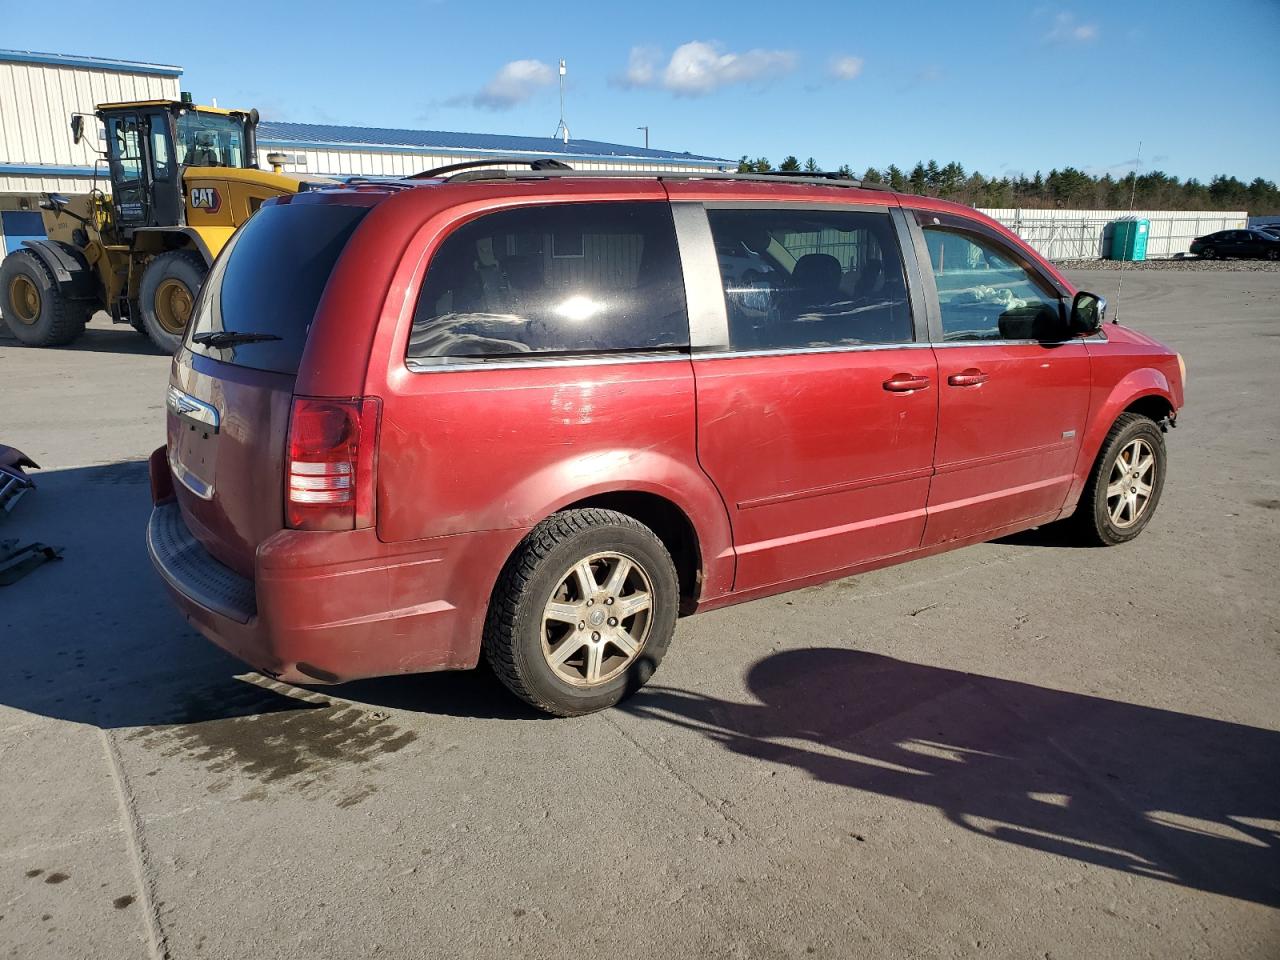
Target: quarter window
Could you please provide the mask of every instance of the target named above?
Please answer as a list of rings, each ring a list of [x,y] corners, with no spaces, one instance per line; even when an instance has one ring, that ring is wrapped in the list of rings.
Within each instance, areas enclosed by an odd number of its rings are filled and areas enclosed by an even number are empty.
[[[418,300],[407,356],[422,362],[447,362],[461,358],[481,359],[675,350],[689,347],[689,334],[683,284],[670,209],[666,202],[601,202],[526,207],[487,215],[460,227],[445,239],[432,259]]]
[[[938,294],[944,341],[1024,340],[1053,341],[1062,339],[1061,304],[1056,295],[1047,291],[1035,277],[992,240],[974,233],[951,227],[926,224],[923,228]]]
[[[914,334],[902,262],[889,214],[854,210],[803,210],[779,206],[759,209],[709,209],[707,213],[719,264],[727,310],[730,345],[733,350],[801,349],[909,342]]]

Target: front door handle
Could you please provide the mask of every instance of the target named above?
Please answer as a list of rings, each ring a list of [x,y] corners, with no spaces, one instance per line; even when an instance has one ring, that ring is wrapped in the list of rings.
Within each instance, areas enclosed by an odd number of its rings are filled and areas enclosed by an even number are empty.
[[[965,387],[970,386],[978,386],[988,381],[989,375],[982,371],[976,368],[969,368],[948,377],[948,383],[953,386]]]
[[[912,375],[905,373],[900,373],[883,382],[883,388],[888,391],[895,392],[909,392],[926,389],[930,386],[930,378],[924,376]]]

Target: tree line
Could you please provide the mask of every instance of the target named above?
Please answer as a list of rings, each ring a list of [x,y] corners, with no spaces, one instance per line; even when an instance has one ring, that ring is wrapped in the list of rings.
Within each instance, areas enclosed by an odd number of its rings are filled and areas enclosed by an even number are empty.
[[[1115,178],[1108,174],[1096,177],[1074,167],[1051,170],[1048,175],[987,177],[976,171],[969,173],[955,161],[943,165],[931,160],[917,163],[908,172],[893,164],[882,170],[871,166],[859,176],[846,163],[837,172],[871,183],[885,184],[897,191],[945,198],[978,207],[997,208],[1043,208],[1128,209],[1151,210],[1246,210],[1253,215],[1280,214],[1280,190],[1274,182],[1258,177],[1247,183],[1234,176],[1217,175],[1206,184],[1194,178],[1185,180],[1157,171]],[[796,156],[785,157],[777,171],[818,173],[819,167],[812,157],[802,163]],[[776,171],[765,156],[752,159],[744,155],[737,166],[740,173]]]

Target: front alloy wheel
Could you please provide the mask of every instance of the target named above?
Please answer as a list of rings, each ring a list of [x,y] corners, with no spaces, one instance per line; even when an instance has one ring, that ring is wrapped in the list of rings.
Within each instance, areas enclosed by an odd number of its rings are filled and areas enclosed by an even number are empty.
[[[1108,514],[1113,524],[1120,529],[1130,528],[1141,519],[1150,504],[1154,487],[1156,464],[1155,455],[1149,443],[1144,438],[1135,438],[1122,449],[1113,463],[1106,492]]]
[[[1124,543],[1137,537],[1151,520],[1160,499],[1165,476],[1166,454],[1163,434],[1159,425],[1149,418],[1136,413],[1128,412],[1117,418],[1102,445],[1075,512],[1067,521],[1082,542],[1092,545],[1109,546]]]

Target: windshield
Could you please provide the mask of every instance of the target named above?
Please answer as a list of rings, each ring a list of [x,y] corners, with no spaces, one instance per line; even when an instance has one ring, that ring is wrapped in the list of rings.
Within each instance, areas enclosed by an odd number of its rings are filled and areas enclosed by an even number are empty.
[[[211,167],[244,167],[244,139],[243,120],[237,117],[215,114],[208,114],[190,110],[177,118],[177,136],[176,149],[178,161],[182,165]]]

